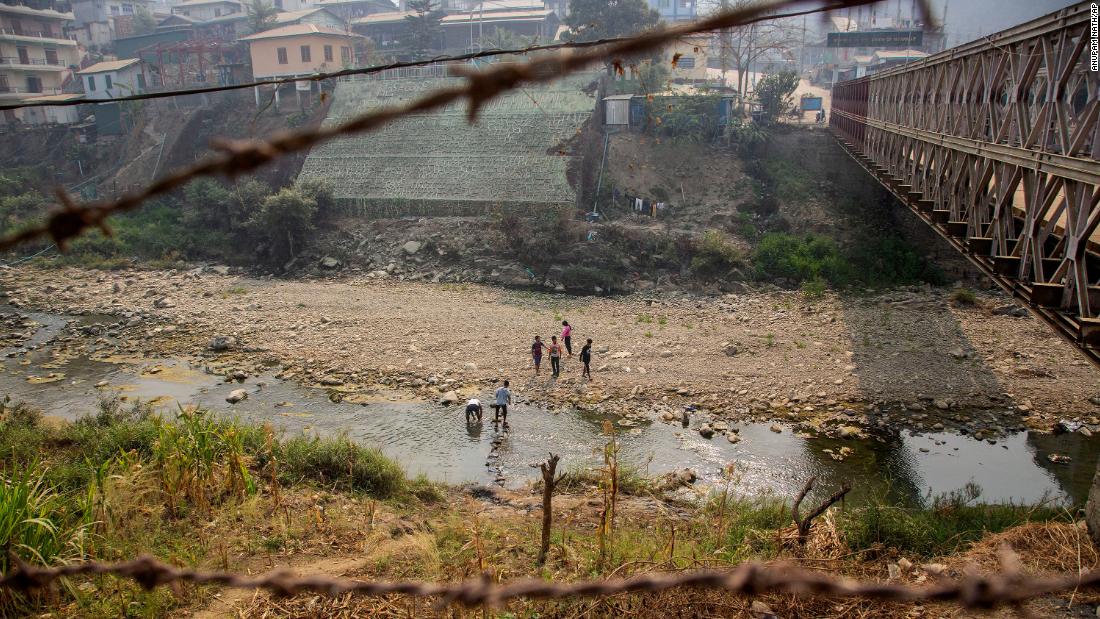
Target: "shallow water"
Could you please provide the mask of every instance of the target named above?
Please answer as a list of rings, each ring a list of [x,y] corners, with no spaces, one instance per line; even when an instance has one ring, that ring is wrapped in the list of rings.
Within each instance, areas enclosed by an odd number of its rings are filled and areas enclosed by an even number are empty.
[[[488,421],[467,426],[461,407],[443,407],[429,403],[376,401],[365,404],[329,402],[326,392],[263,376],[228,385],[179,359],[144,359],[118,365],[81,357],[57,361],[50,356],[48,346],[27,355],[30,365],[4,357],[0,392],[42,408],[46,414],[71,419],[93,412],[98,399],[105,391],[156,402],[168,414],[179,404],[193,403],[249,421],[270,422],[287,433],[346,434],[358,442],[378,447],[403,464],[407,472],[451,483],[499,483],[518,487],[537,475],[534,466],[552,451],[561,455],[566,469],[601,465],[603,417],[578,411],[548,411],[519,404],[509,414],[511,429],[506,432]],[[1100,443],[1076,434],[1058,436],[1027,432],[1003,437],[994,444],[954,434],[893,433],[862,441],[798,437],[789,425],[777,434],[765,423],[733,424],[740,431],[741,443],[731,444],[721,435],[704,440],[694,428],[703,420],[695,415],[690,428],[659,422],[619,428],[622,461],[654,475],[686,467],[694,469],[706,482],[720,483],[722,468],[735,462],[738,473],[734,490],[739,494],[793,496],[810,475],[817,475],[822,493],[850,479],[855,502],[877,495],[908,504],[925,503],[931,496],[957,490],[972,480],[983,488],[982,500],[1032,503],[1046,498],[1081,504],[1087,497]],[[42,326],[30,343],[42,344],[58,334],[69,319],[85,324],[96,321],[95,317],[72,318],[29,313]],[[33,385],[25,377],[63,371],[64,380]],[[232,406],[224,401],[227,394],[240,387],[249,391],[249,399]],[[846,445],[854,452],[839,463],[824,450],[838,451]],[[1046,458],[1051,452],[1072,456],[1071,464],[1053,464]],[[93,387],[100,380],[110,381],[106,389]]]

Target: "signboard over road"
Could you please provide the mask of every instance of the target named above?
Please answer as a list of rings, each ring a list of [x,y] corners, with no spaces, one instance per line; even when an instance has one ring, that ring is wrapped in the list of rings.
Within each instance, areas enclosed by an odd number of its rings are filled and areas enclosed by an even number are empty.
[[[876,31],[832,32],[827,34],[827,47],[832,48],[857,47],[906,48],[917,48],[921,46],[923,41],[923,30],[881,30]]]

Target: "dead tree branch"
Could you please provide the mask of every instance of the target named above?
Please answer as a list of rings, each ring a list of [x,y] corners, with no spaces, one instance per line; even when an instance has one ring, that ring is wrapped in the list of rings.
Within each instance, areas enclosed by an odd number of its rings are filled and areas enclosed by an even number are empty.
[[[800,506],[805,497],[812,489],[816,480],[816,475],[809,478],[804,487],[795,500],[792,509],[792,516],[798,530],[798,542],[800,546],[805,545],[814,519],[821,515],[831,506],[842,499],[851,489],[850,483],[845,481],[839,490],[826,499],[804,518],[800,517]]]
[[[541,566],[545,563],[549,549],[550,541],[550,533],[552,525],[552,498],[556,487],[565,474],[556,475],[556,469],[560,459],[558,455],[550,453],[548,461],[539,465],[543,482],[543,498],[542,507],[543,511],[541,541],[537,564]]]

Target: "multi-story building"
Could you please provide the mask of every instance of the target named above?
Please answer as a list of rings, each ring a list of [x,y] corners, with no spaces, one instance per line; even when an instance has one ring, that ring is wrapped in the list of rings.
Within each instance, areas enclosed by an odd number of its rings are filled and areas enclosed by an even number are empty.
[[[133,17],[142,11],[154,12],[155,4],[154,0],[70,0],[74,17],[74,22],[69,31],[80,42],[85,45],[107,45],[116,38],[133,34]]]
[[[696,19],[697,15],[697,0],[647,0],[649,6],[658,12],[663,20],[672,22],[679,21],[690,21]]]
[[[242,3],[234,0],[188,0],[172,7],[172,14],[180,15],[201,21],[208,21],[236,14],[244,14]]]
[[[73,68],[80,64],[77,42],[64,35],[64,27],[73,21],[73,14],[49,9],[36,9],[25,6],[0,3],[0,101],[7,102],[61,94],[66,81],[71,79]],[[21,121],[34,122],[33,117],[24,114],[25,110],[6,110],[3,116],[5,122]]]

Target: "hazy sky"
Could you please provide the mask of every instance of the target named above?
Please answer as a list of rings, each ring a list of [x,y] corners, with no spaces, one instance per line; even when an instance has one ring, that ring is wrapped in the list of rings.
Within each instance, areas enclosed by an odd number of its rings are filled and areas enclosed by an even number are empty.
[[[1077,3],[1072,0],[948,0],[947,20],[948,44],[954,45],[996,32]],[[942,11],[944,0],[932,0],[936,11]]]
[[[941,19],[946,5],[947,19],[948,46],[952,46],[1000,31],[1073,4],[1075,0],[929,0],[937,18]],[[850,15],[854,18],[861,14],[866,18],[872,9],[877,16],[894,17],[900,14],[903,19],[907,20],[917,3],[912,0],[885,0],[862,9],[843,9],[832,14],[844,16]],[[701,0],[702,6],[718,0]],[[815,28],[823,28],[820,22]],[[811,21],[810,28],[815,29]]]

